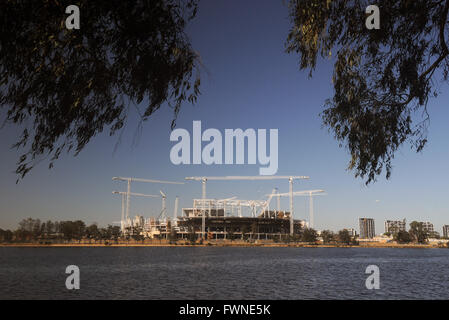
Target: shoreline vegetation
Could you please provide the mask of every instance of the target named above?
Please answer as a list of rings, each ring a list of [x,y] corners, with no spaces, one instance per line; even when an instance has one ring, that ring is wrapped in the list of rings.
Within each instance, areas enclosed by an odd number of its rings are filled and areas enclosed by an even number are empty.
[[[42,222],[38,219],[27,218],[19,222],[19,228],[13,231],[0,229],[0,247],[188,247],[297,247],[320,248],[347,248],[352,247],[375,248],[449,248],[449,240],[430,233],[423,228],[422,224],[415,221],[411,223],[409,231],[400,230],[384,237],[369,239],[361,238],[345,229],[335,232],[328,230],[323,230],[319,232],[311,228],[303,228],[296,234],[274,234],[260,233],[258,224],[253,225],[250,230],[237,230],[231,225],[224,231],[207,232],[204,240],[195,226],[189,226],[188,232],[180,232],[173,228],[166,226],[169,231],[151,235],[146,234],[141,226],[134,226],[122,233],[119,226],[98,227],[95,223],[88,226],[82,221],[52,221]]]
[[[293,247],[316,248],[449,248],[444,244],[432,243],[422,244],[412,243],[408,244],[392,243],[368,242],[361,242],[357,245],[335,244],[309,243],[294,242],[292,243],[278,243],[271,241],[256,241],[251,243],[244,241],[232,241],[228,240],[214,241],[201,243],[200,241],[196,243],[181,241],[176,242],[163,240],[143,241],[122,241],[117,241],[85,242],[47,243],[0,243],[0,247],[18,247],[35,248],[50,247],[54,248],[63,247]]]

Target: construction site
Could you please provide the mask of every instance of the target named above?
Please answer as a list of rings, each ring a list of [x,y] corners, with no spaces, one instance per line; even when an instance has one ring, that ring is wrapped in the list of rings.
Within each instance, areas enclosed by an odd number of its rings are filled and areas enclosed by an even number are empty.
[[[310,179],[306,176],[225,176],[221,177],[186,177],[185,181],[197,181],[202,183],[202,197],[192,199],[192,206],[180,209],[182,214],[178,214],[179,196],[174,197],[174,208],[172,216],[167,211],[167,194],[160,189],[159,194],[145,194],[131,192],[131,182],[139,182],[157,184],[183,184],[187,182],[180,182],[149,179],[114,177],[113,180],[126,182],[127,191],[113,191],[113,193],[121,195],[121,214],[120,227],[123,236],[137,235],[150,239],[158,239],[223,240],[246,239],[265,240],[280,240],[300,234],[304,228],[313,227],[313,196],[318,195],[325,195],[324,190],[311,190],[293,191],[293,180]],[[224,199],[206,198],[208,181],[236,181],[238,180],[287,180],[289,185],[289,192],[281,193],[275,188],[261,200],[245,200],[234,197]],[[146,218],[139,214],[131,218],[130,212],[131,197],[161,198],[161,211]],[[309,219],[300,219],[294,215],[293,198],[297,196],[309,196]],[[281,197],[289,197],[289,210],[281,209]],[[278,202],[270,207],[273,197]]]

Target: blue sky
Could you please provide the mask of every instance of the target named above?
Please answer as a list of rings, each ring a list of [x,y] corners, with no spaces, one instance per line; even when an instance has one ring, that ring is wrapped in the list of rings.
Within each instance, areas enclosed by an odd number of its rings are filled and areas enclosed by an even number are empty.
[[[417,154],[406,145],[396,155],[393,174],[389,182],[381,175],[377,183],[367,186],[346,169],[349,157],[322,125],[319,115],[325,99],[332,96],[332,62],[325,60],[320,61],[312,79],[298,69],[298,56],[284,53],[284,44],[290,26],[285,5],[274,1],[201,1],[197,18],[189,25],[188,31],[195,49],[200,53],[203,65],[201,95],[196,106],[184,105],[178,117],[177,127],[192,131],[192,121],[201,119],[203,128],[217,128],[223,133],[225,128],[279,128],[279,175],[309,175],[311,180],[295,183],[295,190],[322,188],[329,194],[315,199],[315,227],[336,230],[346,227],[358,228],[358,217],[373,217],[376,222],[376,233],[383,232],[383,220],[388,219],[427,220],[433,222],[440,233],[443,224],[449,224],[449,173],[447,169],[449,146],[447,125],[449,117],[447,92],[430,101],[428,108],[430,116],[429,142],[423,153]],[[13,127],[6,127],[1,132],[0,148],[2,156],[0,164],[0,228],[15,228],[20,220],[29,216],[43,220],[82,219],[88,223],[97,222],[104,225],[120,219],[120,198],[111,194],[111,190],[125,190],[125,183],[111,181],[112,176],[126,176],[183,181],[185,176],[204,175],[258,175],[259,165],[172,165],[169,159],[169,152],[174,143],[169,141],[172,110],[165,106],[145,123],[136,144],[134,140],[137,122],[135,114],[131,116],[115,153],[114,147],[118,141],[118,136],[110,138],[107,134],[97,135],[79,156],[63,156],[51,171],[47,169],[48,163],[44,161],[17,185],[14,170],[20,152],[9,149],[20,131]],[[245,199],[261,199],[276,186],[284,193],[289,189],[287,181],[253,182],[208,182],[208,197],[238,196]],[[191,207],[191,198],[201,196],[201,186],[197,181],[180,186],[134,183],[131,191],[155,194],[161,188],[167,193],[169,210],[171,214],[175,196],[180,195],[180,207]],[[131,214],[140,213],[147,217],[158,215],[161,204],[160,199],[143,199],[133,198],[131,206]],[[305,198],[295,198],[295,218],[308,218]],[[286,198],[281,204],[287,209],[289,202]],[[440,90],[447,91],[447,85],[442,85]]]

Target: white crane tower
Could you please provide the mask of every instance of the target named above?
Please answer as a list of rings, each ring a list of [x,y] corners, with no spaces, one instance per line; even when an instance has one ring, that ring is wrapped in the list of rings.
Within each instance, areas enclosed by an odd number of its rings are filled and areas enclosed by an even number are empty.
[[[113,177],[112,180],[117,181],[125,181],[127,182],[126,201],[126,218],[129,219],[130,195],[131,197],[131,183],[132,181],[139,182],[150,183],[169,184],[173,184],[180,185],[185,183],[183,182],[166,181],[162,180],[150,179],[135,178],[129,177]]]
[[[296,191],[292,193],[273,193],[267,196],[277,196],[278,198],[278,205],[280,200],[280,197],[287,196],[309,196],[309,224],[310,228],[313,228],[314,222],[313,201],[313,196],[318,195],[326,195],[325,191],[320,189],[316,190],[312,190]]]
[[[293,235],[293,180],[302,179],[309,179],[309,176],[224,176],[206,177],[186,177],[185,180],[202,181],[202,198],[206,200],[206,181],[219,181],[242,180],[279,180],[288,179],[290,188],[290,234]],[[205,211],[202,211],[202,238],[205,239]]]
[[[125,221],[125,204],[126,198],[128,194],[127,192],[114,191],[111,193],[116,194],[120,194],[122,199],[121,204],[122,211],[121,212],[121,231],[124,232],[126,227],[129,222],[129,217],[128,213]],[[130,192],[129,195],[130,196],[150,197],[155,198],[160,197],[157,195],[151,195],[138,193],[134,193]]]

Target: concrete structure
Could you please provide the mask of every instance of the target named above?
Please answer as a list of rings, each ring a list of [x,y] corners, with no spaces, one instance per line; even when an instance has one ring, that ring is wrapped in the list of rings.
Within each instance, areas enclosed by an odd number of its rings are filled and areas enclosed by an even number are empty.
[[[306,225],[305,220],[293,220],[293,225],[291,226],[291,216],[290,212],[279,210],[269,210],[258,211],[257,208],[265,204],[256,200],[240,200],[233,198],[228,199],[193,199],[193,208],[182,208],[182,216],[178,218],[178,236],[183,238],[194,233],[196,238],[203,238],[211,240],[216,239],[243,239],[247,238],[256,239],[283,239],[291,234],[293,228],[293,234],[299,234]],[[242,214],[244,209],[250,212],[250,216]],[[204,230],[204,237],[201,231]]]
[[[445,238],[449,238],[449,225],[444,225],[443,228],[443,237]]]
[[[375,232],[374,219],[370,218],[359,218],[360,234],[360,238],[365,239],[375,238]]]
[[[430,222],[419,222],[422,223],[423,227],[423,229],[429,233],[433,233],[434,231],[434,225]]]
[[[406,219],[401,220],[389,220],[385,221],[385,233],[395,234],[396,233],[400,231],[406,231]]]

